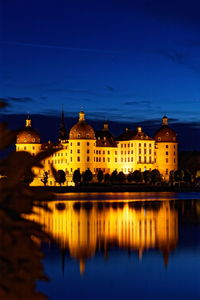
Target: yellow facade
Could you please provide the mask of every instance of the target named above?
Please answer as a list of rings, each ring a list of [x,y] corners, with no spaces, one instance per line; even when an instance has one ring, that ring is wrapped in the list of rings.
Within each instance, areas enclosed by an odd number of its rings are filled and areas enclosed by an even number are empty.
[[[107,123],[100,132],[95,133],[92,127],[86,123],[84,113],[80,111],[78,123],[73,126],[69,133],[69,138],[60,139],[58,143],[49,142],[45,144],[40,143],[40,139],[37,133],[32,128],[30,119],[27,120],[25,129],[18,136],[16,146],[16,151],[27,151],[34,155],[41,151],[52,148],[58,151],[43,161],[44,169],[35,169],[36,176],[31,185],[36,186],[42,185],[41,181],[45,170],[49,173],[48,185],[52,186],[59,185],[55,181],[51,172],[51,164],[57,170],[63,170],[66,174],[67,180],[64,185],[72,185],[72,176],[74,171],[79,169],[81,173],[89,168],[93,174],[97,174],[100,169],[105,173],[111,174],[114,170],[121,171],[127,174],[136,170],[144,171],[149,170],[158,169],[162,175],[164,179],[168,180],[170,171],[178,169],[178,145],[175,132],[168,127],[167,117],[163,117],[163,123],[161,128],[156,134],[155,139],[151,138],[144,133],[139,126],[136,131],[127,129],[117,140],[110,134]],[[62,129],[65,127],[62,124]]]

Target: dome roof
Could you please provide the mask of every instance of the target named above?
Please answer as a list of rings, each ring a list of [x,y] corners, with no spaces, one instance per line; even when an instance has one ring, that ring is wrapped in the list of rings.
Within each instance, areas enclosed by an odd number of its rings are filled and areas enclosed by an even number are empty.
[[[80,112],[79,115],[79,119],[78,123],[74,125],[71,129],[69,133],[69,139],[95,139],[95,134],[94,129],[90,125],[86,123],[85,119],[85,115],[84,112]]]
[[[162,125],[160,129],[155,133],[155,140],[158,142],[176,142],[177,140],[177,135],[175,131],[168,126],[168,119],[165,115],[162,119]]]
[[[31,120],[28,118],[26,121],[26,127],[17,134],[17,144],[31,144],[40,143],[40,139],[39,135],[36,130],[34,130],[31,126]]]

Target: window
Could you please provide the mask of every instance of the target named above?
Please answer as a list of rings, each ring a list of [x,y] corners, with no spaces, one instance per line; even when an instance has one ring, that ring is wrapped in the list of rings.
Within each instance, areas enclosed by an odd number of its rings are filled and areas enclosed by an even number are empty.
[[[89,157],[87,157],[87,162],[89,162]]]
[[[72,156],[70,159],[71,163],[72,161]]]
[[[166,155],[168,155],[168,151],[166,151]]]
[[[99,162],[101,162],[101,158],[99,156]]]
[[[70,146],[72,146],[72,142],[71,141]]]
[[[141,149],[139,149],[139,154],[141,154]]]
[[[123,162],[123,158],[121,158],[121,162]]]
[[[166,148],[169,148],[168,144],[167,146],[166,144]]]
[[[124,144],[124,147],[126,147],[126,144]]]
[[[174,159],[174,163],[176,163],[176,159]]]
[[[80,149],[77,149],[77,153],[80,153]]]
[[[166,158],[166,163],[168,163],[168,158]]]
[[[150,148],[149,150],[149,154],[151,154],[152,153]]]
[[[77,146],[80,146],[80,142],[77,142]]]
[[[122,156],[123,155],[123,151],[121,151]]]
[[[96,157],[96,162],[98,162],[98,157]]]
[[[115,158],[115,162],[117,162],[117,158]]]
[[[141,156],[139,156],[139,162],[141,162]]]
[[[108,162],[110,162],[110,158],[108,158]]]
[[[146,147],[146,143],[144,143],[144,147]]]
[[[88,155],[90,151],[88,148],[87,151]]]
[[[71,155],[72,154],[72,150],[70,150]]]
[[[130,147],[130,144],[128,144],[128,147]]]
[[[103,151],[103,155],[105,155],[105,151]]]
[[[131,142],[131,147],[133,147],[133,144]]]
[[[101,151],[99,151],[99,154],[101,154]]]
[[[26,146],[24,146],[24,150],[26,150]]]
[[[133,157],[131,157],[131,162],[133,162]]]
[[[117,155],[117,151],[115,151],[115,155]]]
[[[131,154],[133,154],[133,150],[131,150]]]
[[[103,157],[103,162],[105,162],[105,157]]]
[[[108,155],[110,155],[110,151],[108,151]]]
[[[98,154],[98,150],[97,149],[96,154]]]
[[[149,148],[150,147],[153,145],[149,144]]]
[[[146,149],[144,149],[144,154],[146,154]]]
[[[80,161],[80,157],[78,155],[77,160],[79,163]]]
[[[141,143],[139,143],[139,147],[141,147]]]
[[[33,145],[32,149],[35,150],[35,147]]]
[[[89,144],[91,143],[87,142],[87,146],[91,145]]]
[[[122,149],[123,148],[123,144],[121,144]]]
[[[166,169],[166,175],[168,175],[168,169]]]

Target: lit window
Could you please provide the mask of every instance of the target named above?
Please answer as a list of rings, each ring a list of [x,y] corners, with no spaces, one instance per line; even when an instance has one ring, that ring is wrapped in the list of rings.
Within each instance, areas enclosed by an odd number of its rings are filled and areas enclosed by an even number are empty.
[[[108,156],[110,153],[110,151],[108,151]]]
[[[108,162],[110,162],[110,158],[108,158]]]
[[[71,155],[72,154],[72,150],[70,150]]]
[[[166,158],[166,163],[168,163],[168,158]]]
[[[115,162],[117,162],[117,158],[115,158]]]

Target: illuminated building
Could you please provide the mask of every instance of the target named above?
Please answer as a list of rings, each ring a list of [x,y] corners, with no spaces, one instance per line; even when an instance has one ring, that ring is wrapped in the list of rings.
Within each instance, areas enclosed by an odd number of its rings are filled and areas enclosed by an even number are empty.
[[[93,174],[97,174],[100,169],[105,173],[111,173],[115,170],[122,171],[127,174],[136,170],[144,171],[149,170],[158,169],[162,175],[164,179],[168,180],[170,171],[178,169],[178,146],[176,133],[168,126],[168,119],[165,115],[162,120],[162,126],[156,133],[154,138],[149,137],[142,129],[142,127],[137,127],[137,131],[126,128],[124,132],[115,139],[109,130],[108,123],[104,123],[103,129],[99,131],[95,131],[86,121],[84,112],[79,112],[79,120],[71,129],[68,136],[65,128],[63,112],[59,131],[58,142],[54,143],[50,141],[47,143],[40,143],[40,138],[37,132],[32,127],[30,117],[26,121],[26,128],[20,132],[17,137],[16,148],[17,151],[27,151],[34,155],[41,151],[54,148],[59,150],[48,158],[43,161],[44,170],[38,169],[34,170],[37,175],[31,185],[41,185],[41,179],[45,170],[49,173],[48,185],[58,185],[53,177],[51,173],[51,164],[58,170],[63,170],[67,175],[66,185],[72,181],[72,173],[79,168],[81,173],[89,168]]]
[[[84,201],[77,203],[73,201],[53,201],[48,203],[49,212],[39,207],[34,207],[34,213],[27,217],[45,226],[44,229],[53,239],[63,251],[67,250],[72,258],[79,261],[81,274],[85,269],[85,264],[87,260],[95,256],[96,252],[103,252],[107,257],[110,247],[115,246],[121,249],[137,252],[140,260],[144,252],[152,249],[156,249],[162,253],[165,265],[167,265],[170,252],[175,249],[178,239],[178,212],[171,206],[168,200],[160,202],[149,202],[144,203],[140,202],[122,202],[106,201],[102,202],[94,201],[88,203]]]

